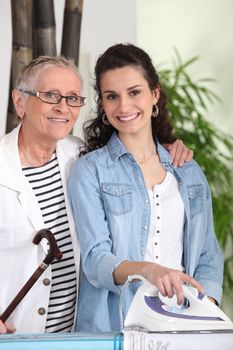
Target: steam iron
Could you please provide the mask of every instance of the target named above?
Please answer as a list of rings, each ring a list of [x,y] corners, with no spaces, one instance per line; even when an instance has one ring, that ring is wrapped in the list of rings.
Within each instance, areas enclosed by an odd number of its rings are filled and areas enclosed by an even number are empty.
[[[164,298],[159,292],[156,287],[146,280],[138,289],[134,297],[124,322],[124,329],[142,329],[148,332],[181,331],[192,331],[233,330],[233,324],[231,321],[220,308],[210,301],[206,295],[198,294],[198,292],[195,288],[184,285],[183,286],[185,302],[182,306],[177,305],[171,298]]]

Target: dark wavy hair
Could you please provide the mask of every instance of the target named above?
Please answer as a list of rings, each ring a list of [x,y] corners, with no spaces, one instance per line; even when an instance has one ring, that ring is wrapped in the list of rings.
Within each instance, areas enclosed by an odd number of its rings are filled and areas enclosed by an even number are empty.
[[[81,155],[102,147],[108,142],[113,132],[118,132],[112,125],[105,125],[102,120],[102,118],[104,111],[102,107],[101,80],[102,75],[107,71],[128,66],[132,66],[140,70],[148,83],[150,89],[153,90],[158,87],[160,90],[160,97],[157,103],[160,112],[156,118],[151,117],[152,131],[154,141],[158,140],[161,143],[172,143],[176,140],[172,133],[173,130],[171,125],[167,119],[167,96],[161,88],[158,75],[148,54],[142,49],[131,44],[121,44],[123,43],[110,46],[97,60],[95,68],[95,83],[94,87],[96,94],[96,99],[97,109],[95,118],[87,121],[84,125],[84,135],[86,146]]]

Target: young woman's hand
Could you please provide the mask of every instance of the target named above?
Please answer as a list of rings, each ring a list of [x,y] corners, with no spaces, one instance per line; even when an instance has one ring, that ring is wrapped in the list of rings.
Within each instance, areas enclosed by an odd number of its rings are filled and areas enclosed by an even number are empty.
[[[117,285],[123,284],[127,280],[128,276],[136,274],[141,275],[144,277],[154,285],[156,286],[159,291],[163,296],[171,298],[175,295],[177,296],[177,302],[180,306],[183,302],[184,297],[182,285],[183,283],[190,284],[197,289],[199,293],[203,294],[204,290],[200,283],[190,276],[178,270],[173,269],[165,267],[156,263],[144,261],[136,262],[124,260],[116,269],[113,274],[114,280]]]
[[[191,285],[198,290],[198,292],[203,294],[204,290],[200,283],[190,276],[178,270],[171,269],[157,264],[148,262],[144,267],[142,271],[142,275],[148,279],[151,283],[155,285],[163,296],[171,298],[175,295],[177,296],[177,302],[179,305],[183,303],[184,298],[182,284],[186,283]]]
[[[178,139],[172,144],[163,144],[163,145],[169,152],[172,158],[172,164],[175,166],[183,166],[184,163],[189,161],[192,160],[194,152],[188,148],[184,145],[183,141],[179,139]]]

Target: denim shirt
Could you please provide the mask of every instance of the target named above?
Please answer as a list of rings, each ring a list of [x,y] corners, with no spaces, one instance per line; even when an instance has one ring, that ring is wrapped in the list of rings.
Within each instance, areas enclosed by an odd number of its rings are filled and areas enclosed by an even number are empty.
[[[116,134],[113,134],[107,145],[82,157],[73,166],[68,183],[68,189],[80,243],[83,272],[80,277],[80,289],[76,330],[85,332],[120,331],[119,308],[119,300],[123,287],[114,283],[113,272],[123,260],[143,261],[148,237],[150,222],[150,202],[141,169],[131,154],[127,150]],[[192,276],[201,283],[205,290],[206,294],[213,297],[220,303],[222,291],[223,269],[223,257],[217,240],[214,233],[212,212],[211,193],[205,176],[194,160],[187,163],[181,168],[172,168],[170,154],[158,143],[157,150],[162,164],[165,170],[171,172],[177,179],[179,186],[179,190],[185,206],[185,215],[183,249],[183,264],[186,273]],[[124,293],[124,312],[126,312],[139,285],[138,283],[132,283]]]

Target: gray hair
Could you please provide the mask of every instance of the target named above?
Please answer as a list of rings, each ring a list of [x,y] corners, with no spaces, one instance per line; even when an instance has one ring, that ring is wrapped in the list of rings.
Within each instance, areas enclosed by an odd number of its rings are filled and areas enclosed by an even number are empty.
[[[44,70],[51,67],[60,67],[69,69],[75,73],[80,80],[81,90],[83,86],[83,81],[77,67],[72,59],[66,58],[63,56],[58,56],[54,57],[50,56],[39,56],[33,60],[21,70],[16,79],[15,84],[15,88],[19,90],[32,89],[37,78],[40,73]]]

